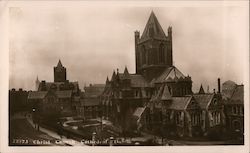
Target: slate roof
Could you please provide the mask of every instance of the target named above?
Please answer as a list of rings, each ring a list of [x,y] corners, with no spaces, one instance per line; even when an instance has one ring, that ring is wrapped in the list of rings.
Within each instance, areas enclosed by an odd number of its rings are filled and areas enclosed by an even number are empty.
[[[46,91],[32,91],[34,92],[29,92],[28,97],[28,99],[42,99],[46,96],[48,92]]]
[[[56,91],[55,93],[58,98],[71,98],[72,94],[72,91],[70,90],[66,90],[62,91]]]
[[[170,100],[172,97],[170,93],[167,85],[165,85],[165,86],[162,93],[161,100]]]
[[[237,86],[234,91],[230,99],[229,100],[228,104],[244,104],[244,86],[242,85],[237,85]]]
[[[131,81],[131,87],[150,87],[150,85],[147,81],[142,75],[136,74],[131,74],[127,75],[129,74],[124,75],[124,73],[120,73],[118,74],[119,78],[120,79],[122,80],[126,78],[126,79],[130,79]]]
[[[234,91],[237,86],[238,85],[234,82],[230,80],[227,81],[222,84],[222,92],[221,92],[223,99],[227,99],[231,98],[232,95]]]
[[[55,84],[56,90],[58,90],[60,89],[60,85],[67,84],[64,82],[45,82],[46,91],[47,90],[49,90],[53,84],[54,86]],[[73,84],[74,88],[73,91],[76,91],[78,88],[78,82],[69,82],[69,84]],[[43,82],[42,81],[39,85],[39,89],[40,87],[41,86]]]
[[[84,87],[85,93],[84,91],[84,96],[87,97],[96,97],[100,96],[103,92],[105,87],[105,84],[93,84],[93,85],[86,87]]]
[[[214,96],[214,94],[194,94],[193,96],[196,101],[197,101],[201,108],[202,109],[207,109],[209,104],[210,104],[210,103]]]
[[[85,98],[83,101],[83,106],[96,106],[100,104],[100,100],[97,98]]]
[[[151,37],[156,38],[166,40],[167,38],[164,32],[155,15],[153,11],[152,11],[146,25],[142,34],[141,39],[143,41],[148,39],[149,38],[153,38]]]
[[[163,72],[159,77],[155,78],[150,82],[153,83],[161,83],[169,81],[174,81],[176,79],[185,79],[185,77],[176,67],[172,66],[167,68],[163,71]]]
[[[189,103],[192,98],[192,96],[184,96],[182,97],[172,97],[172,103],[169,108],[169,109],[180,110],[185,110],[187,107]]]

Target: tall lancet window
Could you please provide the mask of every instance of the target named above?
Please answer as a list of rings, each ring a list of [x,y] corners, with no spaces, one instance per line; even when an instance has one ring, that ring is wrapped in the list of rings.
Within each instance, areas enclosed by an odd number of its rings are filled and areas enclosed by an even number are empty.
[[[164,45],[162,44],[160,44],[159,49],[159,62],[161,63],[165,63],[165,56]]]
[[[149,27],[149,36],[152,37],[154,36],[154,29],[152,23]]]
[[[146,49],[144,45],[142,47],[141,55],[142,65],[146,64]]]

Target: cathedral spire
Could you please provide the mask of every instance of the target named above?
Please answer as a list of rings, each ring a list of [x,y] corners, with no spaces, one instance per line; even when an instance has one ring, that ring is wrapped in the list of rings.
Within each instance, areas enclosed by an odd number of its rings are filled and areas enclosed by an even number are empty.
[[[124,76],[127,80],[129,77],[129,73],[126,65],[125,67],[124,72]]]
[[[158,21],[158,20],[153,11],[152,11],[146,25],[141,37],[141,39],[156,38],[166,40],[166,36],[161,26]]]
[[[40,83],[39,79],[38,78],[38,74],[35,82],[35,90],[38,91]]]

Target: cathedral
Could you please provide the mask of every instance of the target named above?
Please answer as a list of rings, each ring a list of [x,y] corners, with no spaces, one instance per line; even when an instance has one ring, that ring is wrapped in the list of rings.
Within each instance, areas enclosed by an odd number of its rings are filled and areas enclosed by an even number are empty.
[[[166,35],[155,14],[152,11],[141,36],[140,31],[135,31],[135,61],[136,73],[130,73],[126,66],[122,74],[119,70],[114,71],[110,79],[107,77],[105,88],[101,97],[102,111],[103,118],[110,120],[118,129],[122,133],[131,132],[146,132],[158,135],[173,135],[181,137],[190,137],[206,135],[210,129],[216,126],[223,126],[225,123],[225,118],[220,91],[220,79],[218,79],[218,91],[211,93],[205,93],[202,86],[199,93],[193,93],[192,88],[192,79],[189,75],[184,75],[178,68],[173,65],[173,56],[172,27],[168,27]]]

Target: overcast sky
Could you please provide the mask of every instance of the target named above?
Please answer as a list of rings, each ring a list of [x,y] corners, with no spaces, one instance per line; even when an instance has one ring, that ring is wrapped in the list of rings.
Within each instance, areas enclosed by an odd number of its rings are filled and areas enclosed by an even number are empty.
[[[62,63],[67,69],[67,78],[71,81],[78,81],[82,89],[84,84],[95,83],[105,83],[106,77],[111,77],[112,71],[118,68],[121,73],[126,65],[131,73],[135,73],[135,68],[134,31],[138,30],[142,33],[151,12],[153,10],[166,34],[168,26],[173,26],[173,58],[175,66],[186,75],[191,75],[193,82],[193,91],[196,92],[202,82],[205,91],[210,85],[210,92],[213,88],[217,88],[217,78],[220,77],[222,81],[231,80],[237,83],[243,83],[244,77],[244,64],[248,50],[248,12],[247,7],[232,6],[228,7],[213,6],[205,7],[152,7],[114,6],[110,7],[104,6],[86,7],[83,6],[79,7],[27,7],[11,8],[9,12],[10,50],[10,88],[23,88],[27,90],[33,90],[35,86],[35,81],[37,74],[40,80],[53,81],[53,68],[61,58]]]

